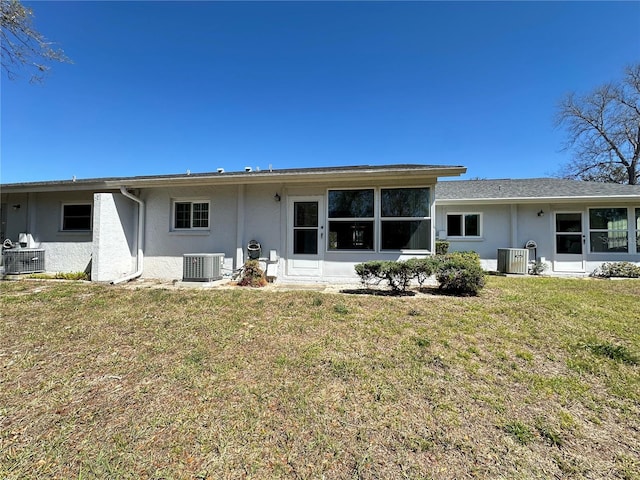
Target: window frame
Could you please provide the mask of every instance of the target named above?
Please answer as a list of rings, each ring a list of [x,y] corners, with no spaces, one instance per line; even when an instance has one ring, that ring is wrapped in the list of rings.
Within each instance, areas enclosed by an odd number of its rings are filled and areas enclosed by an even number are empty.
[[[376,201],[377,193],[377,187],[363,186],[361,187],[328,188],[326,192],[326,210],[325,214],[327,234],[324,248],[327,253],[335,253],[346,252],[350,253],[357,252],[364,252],[369,253],[378,251],[376,248],[376,223],[377,217],[376,206],[378,202]],[[372,217],[330,217],[330,193],[335,191],[371,191],[373,195],[372,200]],[[371,248],[331,248],[331,222],[336,222],[345,224],[372,223],[373,227]]]
[[[92,232],[93,228],[93,206],[92,202],[88,202],[62,202],[60,210],[60,223],[59,228],[60,232],[79,233],[85,233]],[[88,222],[89,222],[88,228],[65,228],[65,218],[69,218],[65,214],[65,209],[69,206],[88,206],[89,208]],[[84,216],[80,217],[76,216],[75,218],[84,218]]]
[[[434,227],[435,207],[434,190],[435,184],[420,184],[414,185],[353,186],[335,187],[327,188],[325,194],[326,202],[324,216],[326,224],[326,239],[324,243],[325,253],[334,254],[355,254],[388,253],[427,254],[434,253],[435,237]],[[386,221],[429,221],[429,236],[427,249],[382,249],[382,222]],[[382,190],[405,190],[407,189],[427,189],[429,197],[428,217],[382,217]],[[352,190],[373,190],[373,217],[329,217],[330,205],[330,191],[349,191]],[[372,235],[372,249],[344,249],[330,248],[330,221],[350,222],[354,223],[363,222],[371,222],[373,230]]]
[[[208,232],[211,228],[211,202],[209,199],[193,198],[174,198],[171,202],[171,232]],[[193,227],[194,219],[194,204],[207,204],[207,226],[203,227]],[[189,213],[189,227],[178,227],[176,224],[176,206],[179,204],[190,204]]]
[[[587,224],[586,226],[588,242],[588,254],[595,254],[613,255],[617,254],[631,254],[631,244],[629,236],[630,232],[629,217],[629,207],[615,206],[608,207],[601,206],[599,207],[587,207]],[[600,229],[591,227],[591,210],[616,210],[620,210],[624,209],[626,213],[626,227],[623,229]],[[591,240],[592,233],[607,233],[610,232],[624,232],[626,235],[626,250],[609,250],[601,251],[593,250],[594,243]]]
[[[378,228],[377,242],[378,252],[426,253],[432,251],[434,231],[433,216],[434,201],[433,194],[434,190],[432,186],[422,185],[417,186],[413,185],[411,186],[389,186],[379,187],[378,190],[377,220],[376,224]],[[420,222],[425,221],[429,222],[428,230],[429,234],[427,241],[429,246],[425,249],[421,248],[383,248],[383,222],[414,222],[416,221]],[[428,209],[427,207],[428,216],[409,216],[407,217],[383,216],[383,190],[426,190],[428,195]],[[374,238],[376,233],[374,230]]]
[[[473,211],[469,211],[459,212],[447,212],[445,218],[445,230],[447,239],[456,239],[475,240],[479,240],[483,238],[483,216],[482,212]],[[466,232],[466,225],[463,218],[468,215],[478,215],[478,235],[468,235]],[[462,235],[449,235],[449,222],[448,220],[450,216],[460,216],[461,226]]]

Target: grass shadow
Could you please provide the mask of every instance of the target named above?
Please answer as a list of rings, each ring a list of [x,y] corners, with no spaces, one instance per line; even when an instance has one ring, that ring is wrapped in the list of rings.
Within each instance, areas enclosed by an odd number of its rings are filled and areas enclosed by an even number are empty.
[[[438,296],[455,297],[474,297],[478,294],[464,293],[443,290],[436,286],[424,286],[426,287],[421,287],[416,290],[422,294]]]
[[[417,294],[412,291],[386,290],[379,289],[365,288],[357,288],[355,289],[346,289],[340,290],[340,293],[355,295],[363,295],[386,296],[398,297],[409,296],[414,296]]]

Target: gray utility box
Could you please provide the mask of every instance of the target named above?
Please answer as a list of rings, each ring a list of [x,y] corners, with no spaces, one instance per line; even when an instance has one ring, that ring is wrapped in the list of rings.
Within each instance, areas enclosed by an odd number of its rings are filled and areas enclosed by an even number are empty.
[[[504,248],[497,249],[497,268],[499,273],[518,274],[528,274],[528,256],[529,252],[528,249]]]
[[[20,248],[22,249],[10,249],[3,252],[5,268],[5,274],[11,274],[38,273],[45,271],[45,249]]]
[[[193,253],[193,254],[183,254],[183,281],[198,281],[207,282],[222,279],[221,273],[224,257],[224,253]]]

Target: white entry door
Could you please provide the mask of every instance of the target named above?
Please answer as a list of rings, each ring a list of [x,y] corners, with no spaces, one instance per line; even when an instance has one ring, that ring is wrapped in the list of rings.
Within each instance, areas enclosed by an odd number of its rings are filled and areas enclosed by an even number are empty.
[[[555,212],[555,244],[554,271],[572,273],[581,273],[585,272],[585,236],[583,228],[584,224],[582,212]]]
[[[287,224],[288,238],[287,274],[293,276],[321,276],[324,247],[324,223],[323,196],[309,196],[307,197],[288,197],[288,220]]]

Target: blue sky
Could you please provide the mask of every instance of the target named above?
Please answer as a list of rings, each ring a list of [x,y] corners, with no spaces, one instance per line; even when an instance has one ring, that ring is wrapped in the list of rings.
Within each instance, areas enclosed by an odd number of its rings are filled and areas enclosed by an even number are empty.
[[[23,2],[35,9],[35,27],[62,47],[74,64],[55,64],[43,85],[30,84],[27,72],[17,80],[1,79],[1,182],[6,183],[43,180],[215,171],[219,166],[231,172],[248,166],[281,168],[398,163],[465,165],[469,171],[463,178],[515,178],[551,176],[571,155],[562,149],[564,133],[553,126],[557,102],[570,90],[585,93],[602,83],[622,78],[624,67],[640,60],[640,2],[105,2]]]

